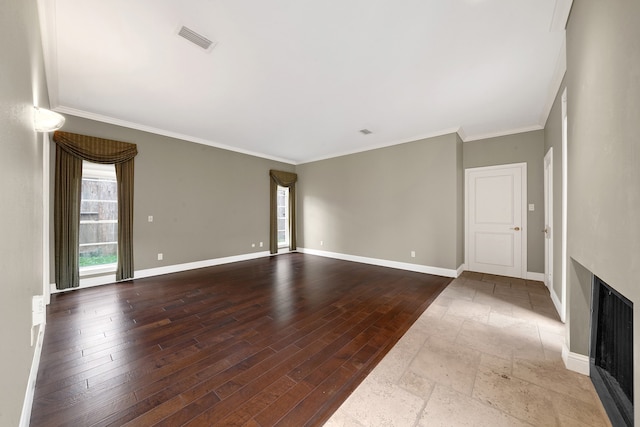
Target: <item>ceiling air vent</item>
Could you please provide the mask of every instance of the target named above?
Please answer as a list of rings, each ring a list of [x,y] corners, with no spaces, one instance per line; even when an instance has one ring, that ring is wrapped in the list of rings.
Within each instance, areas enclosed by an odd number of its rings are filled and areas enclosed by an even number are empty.
[[[371,134],[373,132],[367,129],[361,129],[359,132],[365,135]]]
[[[205,50],[210,51],[215,47],[216,43],[199,34],[185,26],[182,26],[177,34],[182,37],[196,45]]]

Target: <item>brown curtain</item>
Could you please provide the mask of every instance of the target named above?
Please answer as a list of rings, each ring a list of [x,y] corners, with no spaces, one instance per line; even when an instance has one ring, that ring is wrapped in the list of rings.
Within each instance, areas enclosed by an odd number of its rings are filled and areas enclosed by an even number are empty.
[[[297,246],[296,237],[296,199],[295,184],[297,181],[297,174],[289,172],[270,170],[270,253],[274,254],[278,252],[277,231],[277,186],[289,187],[289,209],[290,231],[290,250],[296,250]]]
[[[56,288],[61,289],[79,286],[79,236],[80,196],[82,169],[82,160],[105,164],[115,164],[118,193],[118,263],[115,280],[125,280],[133,277],[133,241],[132,236],[133,214],[134,159],[137,154],[137,148],[135,144],[58,131],[55,131],[53,139],[56,144],[56,170],[54,204],[55,270]]]
[[[82,173],[82,159],[69,154],[57,144],[56,149],[54,210],[55,281],[57,289],[62,289],[79,286],[79,234],[81,181]]]

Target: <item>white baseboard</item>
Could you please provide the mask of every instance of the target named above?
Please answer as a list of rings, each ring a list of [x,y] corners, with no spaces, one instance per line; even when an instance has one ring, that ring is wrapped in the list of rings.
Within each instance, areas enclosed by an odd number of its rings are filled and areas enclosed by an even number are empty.
[[[271,255],[269,251],[264,251],[253,253],[219,258],[200,261],[180,264],[148,269],[135,271],[134,274],[134,279],[149,277],[166,274],[208,267],[230,263],[255,259],[269,256]]]
[[[299,252],[331,258],[368,264],[399,269],[436,275],[455,278],[459,276],[458,272],[461,267],[456,270],[401,262],[351,255],[305,248],[298,248]]]
[[[271,255],[269,251],[262,251],[253,253],[226,257],[193,262],[166,266],[155,268],[134,271],[134,279],[137,279],[178,272],[224,264],[266,257]],[[55,283],[50,283],[50,293],[59,293],[74,290],[115,283],[116,279],[115,273],[107,275],[80,279],[80,286],[75,288],[61,289],[56,289]]]
[[[528,280],[532,280],[544,282],[544,273],[531,272],[527,272],[526,275],[526,279]]]
[[[456,272],[456,278],[460,276],[466,269],[466,264],[463,264],[459,266]]]
[[[19,427],[29,427],[31,415],[37,376],[38,372],[42,349],[43,344],[44,332],[46,325],[45,323],[41,323],[40,325],[30,371],[22,410]]]
[[[566,368],[572,371],[585,375],[589,376],[590,370],[590,364],[589,357],[584,355],[579,354],[570,352],[566,344],[563,344],[562,351],[562,359],[564,363]]]

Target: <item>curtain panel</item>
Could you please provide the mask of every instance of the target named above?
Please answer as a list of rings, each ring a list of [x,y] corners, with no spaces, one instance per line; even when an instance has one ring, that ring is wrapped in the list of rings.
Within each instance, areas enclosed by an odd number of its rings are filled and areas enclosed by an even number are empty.
[[[293,251],[297,249],[296,234],[296,199],[295,184],[297,181],[297,174],[289,172],[270,170],[270,234],[270,253],[274,254],[278,252],[277,232],[277,186],[289,187],[289,209],[290,231],[290,244],[289,249]]]
[[[56,288],[61,289],[79,287],[79,234],[82,164],[83,160],[98,163],[115,165],[118,192],[118,261],[116,273],[116,281],[133,278],[133,241],[132,237],[133,213],[134,160],[137,153],[136,144],[93,137],[65,132],[56,131],[53,137],[56,147],[56,161],[54,206],[55,272]]]

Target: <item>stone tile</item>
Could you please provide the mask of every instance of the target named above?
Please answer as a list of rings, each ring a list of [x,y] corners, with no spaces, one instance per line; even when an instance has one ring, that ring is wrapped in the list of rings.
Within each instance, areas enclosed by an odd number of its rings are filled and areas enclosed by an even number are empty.
[[[503,295],[512,298],[517,298],[525,300],[528,302],[530,302],[529,292],[525,289],[520,289],[514,288],[509,285],[501,284],[496,284],[494,291],[494,294],[499,295]]]
[[[443,336],[451,338],[452,340],[456,338],[466,318],[446,314],[439,318],[432,318],[428,316],[421,316],[414,324],[415,327],[420,329],[425,336],[425,337],[436,336]]]
[[[426,401],[395,385],[382,384],[368,377],[345,402],[341,408],[350,418],[356,420],[364,426],[377,426],[402,427],[414,425]]]
[[[602,411],[600,405],[595,400],[595,395],[592,402],[588,403],[567,395],[550,391],[554,407],[557,413],[568,420],[576,420],[581,426],[604,427],[609,425],[608,419]]]
[[[488,274],[484,274],[482,278],[483,281],[491,282],[495,283],[510,284],[511,278],[505,276],[501,276]]]
[[[488,324],[495,327],[509,327],[519,325],[525,323],[531,323],[522,319],[506,313],[499,311],[492,311],[489,316]]]
[[[440,294],[434,301],[429,308],[433,306],[439,306],[448,308],[455,299]]]
[[[425,312],[421,316],[421,317],[416,320],[416,322],[421,319],[425,320],[428,319],[439,319],[443,317],[448,309],[448,307],[432,304],[431,304]]]
[[[367,427],[362,424],[345,413],[345,411],[339,408],[324,425],[324,427]]]
[[[526,289],[527,284],[526,280],[519,278],[510,278],[510,283],[512,288],[517,289]]]
[[[480,280],[468,279],[464,282],[464,286],[476,290],[476,291],[490,294],[494,292],[493,291],[495,284],[491,282],[488,282]]]
[[[495,312],[507,315],[512,315],[513,311],[513,304],[505,301],[499,298],[494,295],[488,295],[484,294],[476,293],[473,302],[480,304],[487,305],[491,307],[491,313]]]
[[[491,307],[487,305],[477,303],[472,301],[460,300],[455,300],[451,302],[447,314],[486,323],[488,320]]]
[[[423,347],[417,355],[410,366],[410,371],[431,381],[448,386],[457,391],[467,395],[471,394],[476,371],[480,361],[480,356],[479,352],[457,344],[447,338],[435,336],[428,339]]]
[[[558,419],[559,417],[559,425],[562,427],[585,427],[585,424],[577,420],[571,418],[562,414],[559,414]],[[611,427],[612,427],[611,423],[607,420],[604,420],[606,426]]]
[[[527,291],[531,294],[535,294],[544,295],[548,297],[549,297],[549,291],[545,284],[541,282],[533,281],[527,281],[526,286]]]
[[[560,321],[560,317],[559,317],[558,313],[553,304],[551,304],[546,306],[536,305],[532,305],[533,309],[533,311],[555,321]]]
[[[533,355],[544,360],[544,350],[542,346],[537,328],[534,324],[523,322],[515,322],[512,324],[500,327],[468,321],[463,326],[456,340],[458,344],[467,346],[476,350],[502,358],[510,358],[514,355]]]
[[[513,316],[527,321],[536,323],[540,329],[557,334],[565,334],[565,325],[555,316],[545,313],[541,313],[530,308],[518,307],[514,306],[512,312]]]
[[[441,385],[436,385],[431,397],[427,403],[418,424],[420,426],[440,426],[444,427],[457,426],[491,426],[498,427],[502,426],[507,427],[527,426],[529,425],[496,409]]]
[[[511,359],[512,355],[512,348],[509,339],[509,335],[504,334],[501,328],[481,323],[471,321],[467,321],[463,325],[461,330],[456,340],[457,344],[463,346],[491,355],[504,358]]]
[[[514,357],[513,366],[513,376],[553,391],[574,397],[589,403],[593,401],[593,386],[590,381],[589,377],[567,370],[561,361],[547,360],[527,360],[522,358]]]
[[[561,353],[564,344],[566,339],[564,334],[557,334],[544,329],[540,329],[540,335],[543,346],[545,351],[549,350],[555,353]]]
[[[497,357],[487,354],[482,354],[481,357],[480,366],[486,369],[493,370],[502,374],[511,375],[512,373],[512,359],[508,359]]]
[[[417,396],[422,398],[426,401],[429,399],[433,390],[435,383],[425,378],[410,371],[407,371],[398,382],[398,385],[408,391]]]
[[[478,280],[482,280],[483,274],[484,273],[480,273],[468,271],[464,271],[461,276],[462,277],[467,279]]]
[[[504,294],[495,293],[492,295],[481,295],[477,294],[473,301],[484,304],[490,304],[492,308],[496,308],[501,306],[508,307],[511,312],[514,307],[518,307],[524,309],[532,310],[532,305],[528,299],[520,298]]]
[[[529,293],[529,295],[531,302],[534,307],[547,308],[553,309],[555,312],[555,306],[548,293],[547,294],[533,293]]]
[[[475,289],[462,286],[457,287],[453,287],[452,288],[450,284],[446,289],[442,291],[441,295],[449,298],[463,300],[467,300],[471,301],[475,295],[476,292]]]
[[[546,389],[522,380],[498,369],[481,366],[478,371],[473,391],[472,397],[485,404],[531,424],[538,426],[554,426],[558,424],[552,408],[552,402]]]

